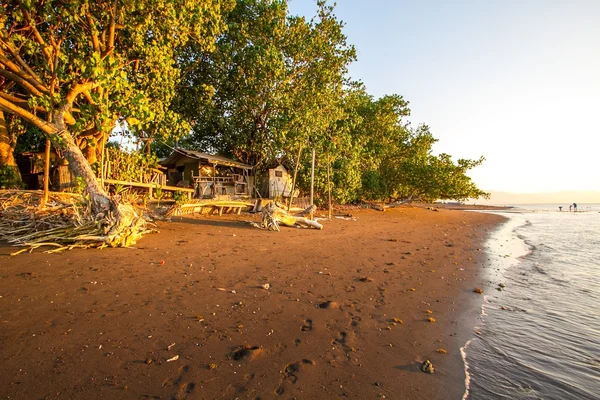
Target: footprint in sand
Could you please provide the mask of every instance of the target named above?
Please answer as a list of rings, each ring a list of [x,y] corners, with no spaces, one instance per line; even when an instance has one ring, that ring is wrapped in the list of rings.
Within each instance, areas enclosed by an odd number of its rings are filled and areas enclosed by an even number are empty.
[[[236,361],[240,361],[245,360],[249,361],[253,360],[262,353],[263,349],[257,346],[249,346],[245,345],[236,348],[231,354],[231,358]]]
[[[361,321],[361,317],[359,316],[355,316],[351,314],[347,314],[351,317],[351,322],[350,320],[349,325],[353,327],[357,327],[358,326],[360,321]]]
[[[298,374],[304,366],[311,365],[311,366],[315,365],[315,362],[309,359],[302,359],[302,360],[287,364],[283,370],[283,377],[279,385],[275,390],[274,393],[279,396],[283,395],[286,391],[285,387],[288,383],[292,384],[296,384],[298,380]]]
[[[191,382],[187,383],[185,383],[181,384],[179,390],[177,399],[185,399],[192,395],[195,389],[195,383]]]
[[[186,399],[191,397],[194,392],[196,388],[196,384],[193,382],[182,382],[184,377],[190,369],[189,365],[184,365],[177,370],[177,377],[173,378],[166,379],[163,383],[163,387],[179,386],[176,393],[170,398],[177,399]]]
[[[163,382],[162,386],[165,387],[169,387],[174,386],[180,383],[185,373],[189,371],[189,365],[185,365],[181,367],[178,370],[177,376],[174,378],[168,378]]]
[[[178,369],[177,377],[173,378],[169,378],[164,381],[162,385],[164,387],[168,387],[179,386],[177,391],[172,398],[177,399],[186,399],[190,397],[193,393],[195,389],[196,385],[194,382],[182,382],[185,375],[186,375],[190,368],[187,364]]]
[[[306,319],[303,324],[301,328],[301,331],[311,331],[313,328],[313,324],[311,319]]]
[[[328,309],[330,310],[335,309],[339,309],[339,304],[334,301],[324,301],[326,302],[318,303],[316,306],[319,308],[324,309]]]
[[[338,336],[331,341],[331,344],[335,346],[340,346],[345,354],[345,355],[349,357],[347,353],[356,351],[353,346],[354,342],[354,332],[351,331],[347,333],[343,331],[339,332]]]

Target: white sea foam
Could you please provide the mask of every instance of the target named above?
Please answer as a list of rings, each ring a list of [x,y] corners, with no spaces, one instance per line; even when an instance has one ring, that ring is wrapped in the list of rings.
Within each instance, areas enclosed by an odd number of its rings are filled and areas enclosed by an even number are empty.
[[[461,356],[464,364],[465,378],[465,391],[463,395],[462,400],[466,400],[468,398],[469,394],[470,383],[471,379],[470,380],[469,365],[467,359],[467,355],[466,351],[469,346],[475,339],[476,338],[473,338],[466,342],[466,344],[462,347],[460,349]]]

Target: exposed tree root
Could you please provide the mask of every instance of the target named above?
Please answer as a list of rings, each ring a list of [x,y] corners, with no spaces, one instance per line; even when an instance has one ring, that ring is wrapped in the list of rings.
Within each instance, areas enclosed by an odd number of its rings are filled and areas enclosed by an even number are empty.
[[[12,245],[26,247],[10,255],[13,255],[43,247],[53,247],[45,252],[52,253],[75,248],[127,247],[133,244],[146,233],[152,232],[146,225],[146,221],[136,213],[132,205],[113,203],[114,212],[99,213],[94,215],[90,206],[81,195],[64,193],[50,193],[49,200],[45,207],[39,206],[42,195],[40,191],[2,190],[0,194],[0,237]]]
[[[289,214],[282,208],[278,206],[272,201],[263,207],[262,212],[262,221],[260,225],[254,223],[254,226],[265,229],[280,231],[279,225],[281,224],[292,227],[293,226],[312,227],[318,229],[323,229],[323,226],[318,222],[299,216],[294,216]],[[303,215],[306,214],[315,209],[314,205],[311,206],[299,214]]]

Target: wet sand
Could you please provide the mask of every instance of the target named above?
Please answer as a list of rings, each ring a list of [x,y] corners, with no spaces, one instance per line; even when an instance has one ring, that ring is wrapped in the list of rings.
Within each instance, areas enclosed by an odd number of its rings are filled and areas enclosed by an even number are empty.
[[[40,252],[9,257],[14,248],[0,246],[0,398],[21,399],[142,399],[340,399],[460,399],[464,391],[464,370],[459,348],[470,338],[483,300],[472,288],[484,285],[482,269],[485,261],[482,245],[488,233],[504,219],[496,215],[441,209],[437,211],[408,206],[380,212],[371,210],[351,211],[353,218],[324,221],[325,230],[282,228],[281,233],[262,231],[247,224],[258,216],[176,217],[171,223],[159,222],[160,234],[148,235],[132,249],[75,250],[51,256]],[[420,372],[420,366],[427,358],[433,362],[435,374]]]

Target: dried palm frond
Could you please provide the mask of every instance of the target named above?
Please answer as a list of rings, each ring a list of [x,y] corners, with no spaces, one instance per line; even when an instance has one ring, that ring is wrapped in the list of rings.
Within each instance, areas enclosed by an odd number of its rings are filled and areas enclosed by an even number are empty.
[[[11,254],[14,255],[41,247],[55,247],[46,251],[50,253],[75,248],[108,247],[129,246],[146,233],[152,232],[146,226],[146,221],[142,218],[138,217],[131,206],[126,204],[120,204],[120,207],[130,209],[130,218],[125,222],[120,221],[119,228],[115,229],[116,219],[110,214],[101,213],[94,215],[88,202],[79,194],[62,193],[50,192],[48,201],[44,207],[39,206],[42,196],[42,191],[6,190],[0,190],[0,237],[15,246],[22,246],[26,248]]]

